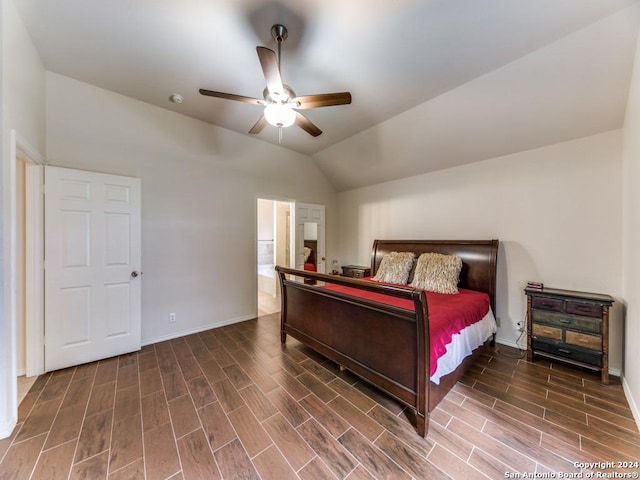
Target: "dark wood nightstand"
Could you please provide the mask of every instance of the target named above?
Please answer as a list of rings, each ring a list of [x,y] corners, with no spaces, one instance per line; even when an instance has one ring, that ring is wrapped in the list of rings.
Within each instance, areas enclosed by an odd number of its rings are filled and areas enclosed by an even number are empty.
[[[610,295],[546,288],[540,289],[526,288],[527,302],[527,360],[532,361],[538,356],[563,362],[601,372],[601,382],[608,385],[608,334],[609,308],[615,302]]]
[[[371,272],[370,267],[359,266],[353,265],[342,266],[342,276],[354,278],[362,278],[370,276]]]

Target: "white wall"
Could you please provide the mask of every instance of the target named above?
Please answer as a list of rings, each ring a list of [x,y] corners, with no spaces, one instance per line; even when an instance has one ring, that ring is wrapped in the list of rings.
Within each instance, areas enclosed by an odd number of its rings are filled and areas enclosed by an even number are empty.
[[[46,137],[45,132],[45,72],[44,67],[19,14],[12,0],[3,0],[5,18],[2,25],[4,43],[3,48],[3,66],[4,86],[2,110],[6,120],[5,129],[15,129],[26,142],[39,153],[44,154]]]
[[[1,137],[2,141],[0,179],[2,186],[0,209],[2,217],[0,224],[0,269],[2,273],[2,284],[0,296],[0,438],[9,434],[17,419],[16,390],[15,378],[16,368],[14,353],[16,333],[11,323],[11,310],[15,308],[13,300],[14,294],[10,289],[12,239],[11,238],[10,213],[16,207],[10,197],[11,185],[11,173],[15,165],[15,159],[11,151],[10,140],[10,131],[15,129],[21,140],[40,153],[45,153],[45,73],[44,68],[12,0],[1,0],[0,9],[1,40],[1,104],[2,108]]]
[[[327,205],[329,232],[336,232],[336,193],[309,157],[92,86],[48,71],[47,76],[47,159],[53,165],[139,177],[142,182],[142,337],[144,343],[251,317],[256,314],[256,198],[261,197],[290,199]],[[177,323],[168,324],[169,312],[176,312]],[[333,236],[328,237],[329,250],[337,248]]]
[[[623,293],[626,303],[624,374],[624,386],[638,425],[640,425],[640,357],[640,291],[640,253],[638,249],[640,242],[640,193],[638,189],[638,179],[640,179],[640,36],[639,34],[633,75],[627,108],[623,135],[623,266]]]
[[[369,265],[372,241],[377,238],[412,239],[500,239],[496,315],[502,320],[497,340],[512,344],[519,335],[515,328],[517,322],[524,320],[526,303],[523,288],[528,280],[538,280],[551,287],[606,293],[617,299],[611,317],[610,368],[619,374],[622,364],[622,336],[621,177],[621,130],[594,136],[432,173],[339,193],[340,220],[339,225],[341,264],[353,263]]]
[[[274,212],[275,202],[272,200],[262,199],[258,199],[257,204],[257,235],[258,241],[269,241],[273,242],[274,238],[274,221],[275,216]]]
[[[4,50],[6,31],[5,25],[6,13],[6,0],[1,0],[0,5],[0,24],[2,28],[0,35],[0,106],[2,110],[0,117],[0,184],[4,193],[0,196],[0,211],[2,215],[0,222],[0,275],[1,280],[0,285],[0,353],[0,386],[2,393],[0,397],[0,438],[7,437],[17,422],[16,385],[11,377],[15,368],[13,346],[13,327],[8,310],[8,304],[5,300],[8,279],[10,274],[9,263],[9,256],[5,253],[7,245],[5,238],[5,223],[7,204],[5,200],[6,184],[5,164],[8,160],[8,134],[4,134],[6,121],[4,117],[5,87],[4,73],[5,69],[5,54]]]

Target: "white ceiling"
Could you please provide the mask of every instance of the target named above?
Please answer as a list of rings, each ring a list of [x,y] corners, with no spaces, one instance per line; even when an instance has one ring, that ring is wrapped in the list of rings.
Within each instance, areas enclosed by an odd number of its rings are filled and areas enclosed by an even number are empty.
[[[303,111],[324,133],[315,139],[295,126],[284,130],[283,147],[311,155],[339,190],[375,183],[533,148],[621,127],[640,22],[640,0],[190,0],[108,0],[15,0],[46,69],[245,134],[262,114],[259,106],[198,95],[201,88],[261,98],[265,84],[255,48],[258,44],[276,49],[269,30],[274,23],[285,23],[290,34],[282,49],[282,78],[300,95],[341,91],[351,91],[353,104]],[[278,144],[277,128],[267,127],[256,138]],[[180,93],[185,101],[178,105],[167,100],[172,93]]]

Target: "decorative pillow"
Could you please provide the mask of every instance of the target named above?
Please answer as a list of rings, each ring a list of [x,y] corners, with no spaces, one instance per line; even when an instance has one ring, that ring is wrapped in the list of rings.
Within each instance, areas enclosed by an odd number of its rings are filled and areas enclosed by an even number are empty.
[[[388,254],[384,255],[376,274],[372,279],[376,281],[394,284],[407,285],[409,274],[413,266],[415,255],[413,252],[391,252]]]
[[[459,280],[459,275],[462,268],[462,260],[457,256],[434,253],[422,253],[418,259],[414,273],[413,280],[411,284],[413,287],[437,293],[454,294],[458,293],[457,285]]]

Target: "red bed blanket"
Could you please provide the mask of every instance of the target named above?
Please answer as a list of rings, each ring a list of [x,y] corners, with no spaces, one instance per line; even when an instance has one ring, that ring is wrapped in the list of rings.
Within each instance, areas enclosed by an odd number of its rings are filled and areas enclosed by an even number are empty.
[[[426,292],[429,318],[430,344],[430,376],[434,374],[437,368],[438,359],[446,352],[446,347],[451,341],[453,335],[461,332],[464,328],[481,320],[489,312],[490,300],[487,294],[470,290],[460,289],[458,294],[445,294]],[[374,301],[414,311],[413,301],[392,296],[345,286],[333,284],[327,284],[323,288]]]

